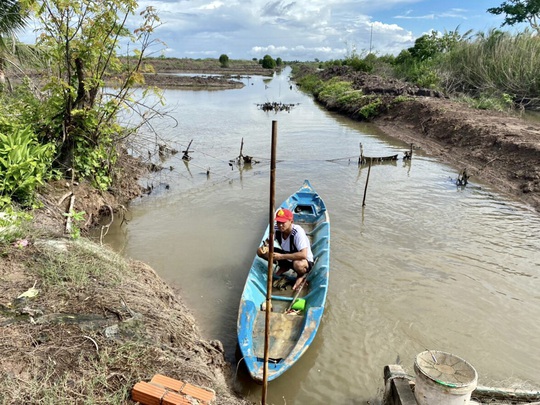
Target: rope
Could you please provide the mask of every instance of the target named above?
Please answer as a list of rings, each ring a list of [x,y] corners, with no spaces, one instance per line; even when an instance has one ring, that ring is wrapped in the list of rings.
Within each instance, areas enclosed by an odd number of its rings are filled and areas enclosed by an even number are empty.
[[[281,159],[276,162],[294,162],[301,161],[328,162],[332,162],[344,160],[358,159],[359,157],[358,155],[356,156],[342,157],[330,159],[317,159],[297,160],[299,159],[291,160]],[[192,148],[189,152],[195,152],[204,155],[205,157],[209,157],[221,162],[226,163],[236,160],[238,156],[232,159],[227,160],[223,160],[223,159],[197,149]],[[263,157],[251,156],[254,159],[261,161],[270,161],[270,158]]]
[[[232,172],[236,166],[238,171],[242,172],[242,165],[240,161],[241,156],[226,160],[201,150],[190,147],[188,152],[188,146],[191,146],[191,140],[187,146],[180,143],[175,143],[175,146],[180,147],[183,152],[192,153],[197,153],[204,157],[205,163],[207,163],[206,167],[198,163],[193,162],[193,159],[188,160],[184,160],[185,154],[179,156],[186,166],[188,173],[178,170],[176,175],[194,184],[196,180],[190,170],[190,167],[194,167],[204,171],[209,179],[211,174],[215,176],[219,176],[220,180],[215,179],[212,183],[213,186],[224,181],[232,181],[237,180],[237,176],[230,176],[211,169],[209,159],[213,159],[217,162],[224,164],[230,167]],[[322,162],[337,163],[347,161],[349,164],[358,162],[359,156],[349,156],[347,157],[340,157],[329,159],[280,159],[275,163],[282,163],[291,162],[295,163],[308,162]],[[256,157],[252,156],[253,161],[253,165],[260,164],[266,167],[270,164],[270,159],[266,157]],[[154,176],[149,176],[154,178],[158,177],[160,182],[162,177],[168,175],[161,170]],[[172,150],[172,156],[167,158],[178,159],[177,153],[174,149],[168,148],[169,154]],[[156,155],[157,151],[153,154],[149,153],[149,159]],[[171,172],[174,167],[170,166]],[[153,184],[149,187],[153,188]],[[158,162],[157,166],[160,166]]]
[[[238,372],[238,371],[240,364],[244,359],[244,357],[242,357],[238,362],[236,367],[235,374],[235,380],[236,380]]]
[[[342,160],[358,159],[358,156],[353,156],[351,157],[339,158],[326,160],[326,161],[331,162]]]

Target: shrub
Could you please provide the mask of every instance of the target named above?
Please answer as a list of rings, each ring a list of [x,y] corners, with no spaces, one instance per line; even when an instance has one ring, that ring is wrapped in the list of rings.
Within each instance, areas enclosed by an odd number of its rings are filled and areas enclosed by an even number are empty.
[[[296,80],[302,90],[308,93],[316,94],[321,86],[322,86],[323,82],[316,74],[308,74]]]
[[[51,176],[51,166],[55,147],[51,144],[40,145],[36,136],[29,127],[10,126],[4,122],[0,134],[0,172],[4,174],[0,184],[0,208],[9,204],[13,201],[17,202],[24,206],[31,206],[34,202],[35,189]]]
[[[374,101],[362,107],[358,112],[364,119],[368,120],[375,117],[379,114],[379,108],[380,108],[382,104],[382,100],[380,98],[376,98]]]
[[[317,96],[319,100],[328,104],[334,104],[344,94],[353,90],[350,82],[346,81],[341,81],[339,77],[335,77],[324,84],[321,89]]]

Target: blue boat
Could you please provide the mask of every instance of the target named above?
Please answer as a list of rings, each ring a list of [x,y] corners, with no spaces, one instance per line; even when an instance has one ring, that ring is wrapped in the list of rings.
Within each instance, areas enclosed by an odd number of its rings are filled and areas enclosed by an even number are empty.
[[[324,310],[328,288],[330,249],[330,223],[325,204],[306,179],[301,188],[282,203],[280,207],[290,209],[294,214],[294,223],[303,227],[311,241],[311,248],[316,262],[307,277],[307,285],[298,292],[293,291],[291,287],[286,290],[272,287],[269,337],[267,382],[277,378],[290,368],[308,349],[318,330]],[[252,378],[257,381],[263,381],[264,363],[266,306],[268,262],[255,255],[241,298],[237,325],[238,343],[245,363]],[[290,311],[293,301],[299,300],[301,310]],[[268,226],[261,242],[270,236]],[[290,271],[291,283],[295,280],[294,272]]]

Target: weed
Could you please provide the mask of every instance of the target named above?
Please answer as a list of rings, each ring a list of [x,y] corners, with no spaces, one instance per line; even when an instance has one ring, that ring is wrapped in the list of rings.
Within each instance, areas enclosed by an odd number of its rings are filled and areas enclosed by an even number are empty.
[[[358,112],[363,118],[368,119],[374,118],[374,117],[378,115],[380,106],[382,105],[382,101],[380,98],[376,98],[374,101],[362,107]]]
[[[70,212],[63,214],[71,221],[69,229],[69,232],[72,239],[76,239],[80,238],[80,224],[85,221],[84,215],[86,214],[85,211],[79,211],[70,210]]]

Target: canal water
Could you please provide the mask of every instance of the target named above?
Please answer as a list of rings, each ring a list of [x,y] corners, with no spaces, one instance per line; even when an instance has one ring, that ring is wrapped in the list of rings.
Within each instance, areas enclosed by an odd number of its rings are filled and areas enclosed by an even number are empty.
[[[235,386],[250,400],[260,403],[261,387],[250,381],[238,360],[236,330],[239,300],[248,271],[268,220],[272,120],[277,122],[276,205],[280,203],[308,179],[326,202],[331,220],[331,267],[327,305],[319,332],[309,350],[288,372],[268,385],[268,402],[274,404],[377,404],[382,400],[384,365],[398,363],[412,375],[415,355],[427,349],[447,351],[467,360],[477,369],[480,385],[528,388],[540,387],[540,216],[519,203],[507,199],[473,177],[468,187],[456,187],[455,180],[462,168],[450,167],[416,149],[411,162],[401,159],[410,146],[384,135],[376,128],[324,111],[290,82],[287,70],[270,78],[246,77],[244,89],[212,91],[166,90],[165,96],[167,114],[152,124],[155,131],[139,138],[133,152],[152,159],[167,168],[144,181],[153,193],[130,204],[127,224],[115,224],[104,241],[126,256],[148,263],[171,285],[178,289],[197,319],[204,338],[223,341],[227,359],[238,372]],[[398,154],[399,161],[372,166],[366,194],[367,167],[357,166],[360,142],[367,156]],[[160,160],[149,140],[165,143],[182,152],[191,141],[190,163],[183,162],[179,153]],[[294,104],[289,112],[263,112],[258,105],[268,102]],[[229,161],[239,156],[242,139],[244,155],[252,156],[257,163],[241,168]]]

